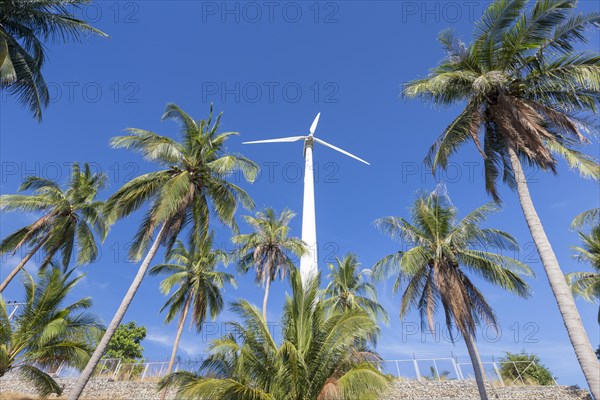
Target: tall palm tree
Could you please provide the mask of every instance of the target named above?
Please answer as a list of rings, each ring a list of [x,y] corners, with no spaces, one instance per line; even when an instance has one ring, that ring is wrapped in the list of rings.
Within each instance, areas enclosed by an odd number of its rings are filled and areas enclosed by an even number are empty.
[[[36,119],[41,120],[42,110],[49,103],[49,91],[41,71],[46,58],[46,50],[45,41],[64,42],[71,40],[78,41],[87,34],[93,34],[106,37],[106,34],[74,16],[73,10],[89,2],[91,0],[40,0],[34,1],[12,0],[1,0],[0,5],[0,89],[6,89],[12,94],[16,95],[19,101],[29,107]]]
[[[336,264],[329,264],[330,273],[326,276],[329,282],[325,290],[326,298],[325,303],[327,307],[337,311],[346,309],[361,308],[371,315],[374,319],[381,318],[386,325],[389,321],[388,315],[382,305],[377,302],[377,295],[375,286],[370,280],[372,273],[370,269],[359,270],[360,264],[355,254],[348,254],[342,259],[336,258]]]
[[[596,112],[600,101],[600,56],[597,52],[583,52],[575,49],[576,44],[586,42],[585,29],[600,26],[600,14],[596,12],[584,15],[571,13],[577,0],[538,0],[530,8],[527,0],[497,0],[490,5],[476,25],[473,41],[468,46],[457,40],[452,30],[443,31],[438,38],[448,54],[426,78],[409,82],[404,92],[408,97],[420,97],[437,105],[466,104],[465,108],[449,125],[432,147],[426,161],[434,170],[447,167],[449,158],[466,142],[472,140],[484,158],[486,190],[499,202],[496,184],[499,177],[512,188],[517,190],[524,216],[538,251],[573,347],[594,397],[600,398],[600,367],[582,323],[571,293],[533,203],[525,177],[522,163],[556,173],[557,156],[562,157],[583,176],[595,179],[600,178],[600,168],[593,158],[579,151],[577,146],[588,142],[582,132],[597,130],[592,122],[584,116]]]
[[[239,201],[245,208],[252,208],[254,204],[246,192],[228,180],[233,172],[240,170],[247,181],[253,182],[259,169],[255,163],[242,156],[226,152],[225,143],[235,132],[218,133],[221,114],[212,123],[212,106],[208,119],[197,121],[174,104],[168,104],[162,120],[173,120],[181,125],[181,142],[146,130],[131,128],[127,130],[129,135],[114,137],[111,143],[114,148],[124,148],[140,152],[146,160],[159,163],[164,169],[139,176],[128,182],[107,200],[105,209],[110,223],[124,217],[137,210],[145,203],[151,204],[134,239],[130,253],[132,259],[139,260],[150,244],[154,231],[159,229],[137,273],[97,348],[69,396],[70,400],[78,399],[106,349],[111,338],[122,320],[134,297],[158,248],[163,244],[169,252],[183,228],[188,227],[190,248],[209,233],[209,216],[211,212],[225,225],[237,228],[234,217]]]
[[[84,311],[92,306],[91,298],[84,298],[71,303],[66,303],[66,298],[83,275],[71,279],[72,270],[64,274],[57,268],[52,268],[40,274],[37,281],[27,274],[25,281],[25,304],[22,310],[10,320],[4,300],[0,294],[0,377],[12,371],[18,374],[32,384],[42,397],[54,393],[60,396],[62,389],[44,370],[55,369],[61,365],[82,369],[94,349],[87,338],[101,337],[103,329],[95,316]]]
[[[289,237],[289,223],[295,215],[291,210],[285,209],[278,217],[272,208],[268,208],[264,211],[256,213],[256,217],[244,216],[245,221],[255,230],[248,234],[240,234],[232,237],[232,241],[240,246],[237,250],[238,262],[238,269],[244,274],[253,266],[256,270],[256,281],[265,288],[262,310],[263,319],[267,320],[267,305],[271,283],[279,275],[282,281],[289,269],[296,268],[289,254],[301,257],[307,249],[305,245],[298,237]]]
[[[57,182],[39,177],[27,177],[18,191],[32,190],[34,194],[0,195],[0,211],[43,212],[42,216],[33,223],[22,228],[5,238],[0,244],[0,254],[14,253],[21,249],[30,248],[28,252],[0,285],[0,294],[25,265],[38,251],[42,250],[46,254],[39,268],[44,269],[57,254],[61,255],[63,267],[67,269],[74,250],[76,250],[76,264],[81,265],[94,261],[99,254],[94,233],[103,241],[109,229],[101,212],[103,202],[96,200],[98,192],[105,187],[106,178],[104,174],[92,173],[87,162],[82,171],[79,164],[75,163],[67,186],[63,191]]]
[[[300,272],[291,270],[292,296],[287,298],[281,323],[282,342],[277,344],[265,320],[258,309],[244,300],[233,303],[232,310],[240,316],[241,322],[232,322],[233,332],[211,343],[211,354],[201,367],[199,373],[177,372],[164,378],[161,387],[178,386],[177,398],[186,399],[276,400],[356,400],[376,400],[388,384],[388,378],[376,368],[378,357],[373,353],[356,350],[354,344],[378,333],[377,323],[363,310],[356,308],[328,314],[319,289],[319,279],[315,278],[303,287]]]
[[[484,372],[475,343],[476,325],[480,321],[496,326],[497,322],[495,314],[482,292],[476,287],[467,274],[468,272],[492,284],[523,297],[529,296],[530,288],[520,275],[532,275],[530,268],[517,260],[488,250],[517,250],[518,246],[514,238],[505,232],[480,226],[489,214],[497,210],[493,203],[487,204],[471,212],[460,221],[456,219],[457,212],[446,197],[434,192],[430,195],[421,195],[412,206],[411,213],[412,223],[400,217],[386,217],[376,221],[376,226],[393,238],[400,238],[410,249],[392,254],[377,262],[373,269],[376,278],[382,279],[397,274],[393,289],[395,293],[406,282],[401,302],[400,317],[405,317],[410,310],[415,308],[419,311],[422,324],[427,323],[432,331],[435,326],[434,319],[440,303],[448,330],[455,326],[463,337],[472,362],[480,396],[484,400],[488,399],[484,383]]]
[[[596,208],[578,215],[573,221],[572,226],[576,227],[580,227],[588,223],[593,223],[589,233],[578,232],[583,245],[574,247],[575,251],[577,252],[576,257],[579,261],[589,262],[595,272],[575,272],[566,275],[567,281],[571,286],[573,293],[589,301],[595,302],[600,301],[600,223],[598,220],[598,209]],[[600,309],[598,315],[598,321],[600,324]]]
[[[192,324],[199,333],[209,313],[214,320],[222,309],[224,304],[221,290],[227,282],[236,287],[236,281],[233,275],[216,270],[219,263],[227,261],[227,255],[223,250],[213,248],[213,236],[212,232],[195,250],[188,251],[180,240],[176,245],[167,255],[166,259],[168,263],[155,266],[150,270],[150,275],[165,274],[170,275],[161,282],[161,291],[167,296],[173,288],[177,287],[160,311],[168,310],[165,322],[169,323],[179,316],[178,328],[169,364],[166,372],[166,376],[172,372],[180,340],[188,314],[191,308]],[[162,400],[166,395],[166,389],[161,395]]]

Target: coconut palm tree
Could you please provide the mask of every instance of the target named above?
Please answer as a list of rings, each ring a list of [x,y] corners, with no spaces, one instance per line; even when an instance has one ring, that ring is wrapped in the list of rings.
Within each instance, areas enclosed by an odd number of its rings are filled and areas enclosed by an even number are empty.
[[[0,4],[0,89],[6,89],[12,94],[17,95],[18,101],[29,107],[36,119],[41,120],[42,110],[49,102],[48,88],[41,71],[46,58],[46,50],[45,41],[55,42],[60,41],[65,42],[69,40],[79,41],[84,35],[93,34],[106,37],[106,34],[72,15],[74,10],[89,2],[91,0],[42,0],[34,1],[12,0],[2,0]]]
[[[337,311],[346,309],[361,308],[375,319],[381,318],[386,325],[389,321],[388,315],[382,305],[377,302],[377,295],[375,285],[369,280],[373,272],[369,269],[359,270],[360,264],[355,254],[348,254],[342,259],[336,258],[336,264],[329,264],[330,273],[326,276],[329,282],[325,290],[326,298],[325,303],[327,307]]]
[[[45,255],[39,269],[44,269],[56,255],[60,254],[63,267],[68,268],[74,249],[76,253],[76,264],[81,265],[94,261],[99,254],[94,233],[103,241],[109,229],[101,212],[103,202],[96,200],[98,192],[105,187],[106,177],[103,173],[92,173],[87,162],[82,171],[79,164],[75,163],[72,167],[71,177],[66,188],[62,190],[57,182],[39,177],[28,177],[20,187],[19,191],[33,190],[32,194],[0,195],[0,210],[39,213],[44,213],[35,222],[18,230],[4,239],[0,244],[0,254],[14,253],[21,249],[29,248],[28,252],[12,270],[0,285],[0,294],[25,265],[41,249]]]
[[[189,311],[191,310],[192,324],[199,333],[208,315],[214,320],[221,311],[224,303],[221,290],[227,282],[236,287],[236,281],[233,275],[216,270],[219,263],[228,261],[225,251],[213,248],[213,234],[211,233],[194,251],[188,251],[182,242],[178,241],[174,248],[167,255],[166,259],[167,263],[154,266],[150,271],[150,275],[165,274],[170,275],[161,282],[161,291],[167,296],[175,286],[176,288],[161,310],[168,310],[165,322],[169,323],[179,316],[178,328],[169,364],[166,372],[168,376],[172,371],[180,340]],[[165,390],[161,395],[162,400],[167,395]]]
[[[306,251],[306,245],[298,237],[289,237],[289,223],[295,215],[291,210],[284,209],[278,217],[272,208],[268,208],[261,212],[257,212],[256,217],[244,216],[245,221],[255,230],[251,233],[233,236],[232,241],[239,246],[236,252],[238,260],[238,268],[241,273],[246,273],[250,268],[254,267],[256,271],[256,281],[265,288],[262,310],[263,319],[267,320],[267,304],[271,282],[279,276],[282,281],[290,269],[295,268],[291,255],[301,257]]]
[[[70,400],[78,399],[131,303],[159,246],[164,245],[167,252],[172,248],[180,233],[187,227],[190,247],[194,248],[196,242],[208,234],[210,213],[227,226],[237,228],[234,217],[239,202],[246,208],[252,208],[254,204],[246,192],[228,180],[235,171],[241,171],[247,181],[253,182],[259,169],[255,163],[242,156],[226,152],[225,143],[235,132],[218,133],[221,114],[212,122],[212,106],[207,120],[195,120],[174,104],[168,104],[162,120],[173,120],[181,125],[180,141],[145,130],[130,128],[127,135],[113,138],[111,143],[114,148],[124,148],[140,152],[146,160],[159,163],[164,169],[139,176],[125,184],[107,200],[105,208],[109,222],[122,218],[137,210],[144,204],[149,203],[149,208],[134,239],[130,252],[131,259],[139,260],[149,247],[136,275],[91,359],[69,395]],[[157,229],[157,234],[151,245],[153,234]]]
[[[450,371],[445,370],[440,372],[434,367],[436,366],[430,366],[429,370],[430,374],[428,375],[423,376],[424,379],[428,381],[445,381],[447,380],[449,375],[450,375]]]
[[[468,46],[457,39],[452,30],[444,30],[438,37],[447,54],[426,78],[409,82],[403,93],[409,97],[420,97],[437,105],[465,104],[464,108],[432,146],[426,161],[434,170],[447,167],[449,158],[464,143],[472,140],[484,159],[485,187],[496,201],[501,201],[495,184],[499,178],[517,192],[526,221],[541,259],[551,287],[579,362],[595,397],[600,399],[600,367],[581,321],[571,293],[533,203],[525,177],[523,163],[556,174],[557,156],[563,158],[583,176],[595,179],[600,178],[600,168],[593,158],[578,150],[578,146],[588,142],[583,132],[597,130],[587,116],[589,112],[596,113],[600,98],[600,54],[575,50],[577,44],[586,42],[585,29],[600,26],[600,14],[596,12],[584,15],[572,13],[576,0],[538,0],[530,8],[527,0],[497,0],[489,6],[476,26],[472,42]]]
[[[595,272],[575,272],[566,275],[567,281],[571,286],[573,293],[589,301],[596,302],[600,301],[600,225],[598,222],[598,209],[592,209],[577,216],[573,221],[572,226],[579,227],[589,222],[593,223],[589,233],[578,232],[583,245],[574,247],[577,253],[575,257],[580,261],[589,262]],[[600,324],[600,311],[599,309],[598,321]]]
[[[287,298],[281,323],[282,341],[278,345],[259,309],[242,300],[233,304],[232,310],[238,314],[241,321],[232,323],[233,332],[213,342],[210,347],[211,354],[201,367],[199,373],[177,372],[163,379],[161,387],[178,387],[177,398],[186,399],[276,400],[306,400],[329,399],[334,400],[377,399],[388,384],[388,378],[376,368],[378,357],[373,353],[366,351],[358,351],[353,344],[379,332],[376,322],[361,308],[350,309],[328,314],[319,289],[319,279],[315,278],[303,286],[301,276],[295,269],[291,273],[292,296]]]
[[[58,368],[61,365],[82,369],[94,349],[87,338],[98,338],[102,335],[103,329],[95,316],[84,311],[92,306],[91,298],[84,298],[71,303],[66,303],[66,298],[83,275],[71,279],[72,270],[64,274],[57,267],[41,272],[37,281],[27,274],[25,280],[25,304],[22,310],[9,321],[6,305],[0,294],[0,378],[11,371],[18,374],[32,385],[42,397],[52,393],[61,394],[62,389],[46,371]]]
[[[406,283],[402,296],[400,314],[401,319],[413,308],[419,311],[422,324],[427,324],[432,331],[435,327],[435,315],[440,303],[448,330],[455,326],[463,337],[472,362],[481,400],[487,400],[487,395],[484,383],[484,372],[475,343],[476,323],[482,322],[497,326],[497,321],[494,312],[482,293],[474,284],[467,273],[474,275],[521,297],[527,297],[530,293],[529,285],[519,275],[532,275],[530,268],[517,260],[488,250],[517,250],[518,246],[514,238],[505,232],[480,226],[489,214],[497,210],[493,202],[478,208],[457,222],[457,212],[446,197],[435,192],[417,198],[411,210],[412,223],[400,217],[386,217],[376,221],[376,226],[391,237],[401,239],[410,249],[392,254],[377,262],[373,269],[375,278],[382,279],[397,274],[393,288],[394,294]]]

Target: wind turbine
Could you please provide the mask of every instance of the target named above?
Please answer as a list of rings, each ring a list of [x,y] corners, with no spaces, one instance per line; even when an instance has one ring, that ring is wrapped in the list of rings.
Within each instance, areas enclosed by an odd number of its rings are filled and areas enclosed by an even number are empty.
[[[301,257],[300,264],[300,270],[303,282],[306,282],[317,274],[318,266],[315,205],[314,186],[313,147],[315,142],[330,148],[366,164],[370,165],[368,162],[346,151],[328,143],[314,136],[315,131],[320,117],[320,113],[318,113],[313,122],[309,130],[309,135],[305,136],[297,136],[273,139],[244,142],[242,144],[286,143],[304,140],[305,173],[304,178],[303,211],[302,218],[302,240],[308,245],[308,251]]]

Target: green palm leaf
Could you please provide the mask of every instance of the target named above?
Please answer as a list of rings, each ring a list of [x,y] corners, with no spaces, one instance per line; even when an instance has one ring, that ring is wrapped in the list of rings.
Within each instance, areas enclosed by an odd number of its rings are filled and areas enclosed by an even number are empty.
[[[13,320],[9,321],[5,303],[0,295],[0,377],[12,370],[32,385],[40,396],[47,396],[53,393],[60,395],[63,390],[45,370],[57,368],[61,364],[78,369],[82,368],[88,360],[95,344],[90,342],[89,337],[104,330],[96,317],[84,311],[92,305],[90,298],[80,299],[69,305],[65,305],[67,298],[77,282],[83,277],[71,278],[73,270],[65,274],[56,268],[52,269],[40,274],[36,280],[28,275],[25,284],[25,307],[14,316]]]
[[[14,94],[18,100],[30,109],[36,119],[41,120],[43,108],[47,106],[49,100],[48,89],[41,72],[46,56],[46,47],[44,41],[56,42],[79,41],[82,37],[90,34],[107,37],[106,34],[83,21],[74,17],[72,7],[79,8],[90,0],[63,0],[37,1],[5,0],[0,3],[0,88],[7,89],[9,93]]]

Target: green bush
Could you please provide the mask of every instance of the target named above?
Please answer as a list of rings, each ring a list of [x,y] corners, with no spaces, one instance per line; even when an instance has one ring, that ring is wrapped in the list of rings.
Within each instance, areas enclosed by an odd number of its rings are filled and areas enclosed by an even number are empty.
[[[143,353],[144,349],[141,345],[141,341],[146,337],[146,328],[143,326],[138,326],[134,321],[128,322],[130,323],[120,325],[115,332],[109,343],[108,348],[103,358],[108,359],[119,359],[124,363],[132,363],[143,358]]]
[[[514,353],[506,352],[506,356],[499,360],[502,364],[500,371],[501,376],[505,384],[526,385],[551,385],[555,383],[553,376],[549,369],[540,362],[540,358],[534,354],[528,354],[524,352],[518,353]]]

